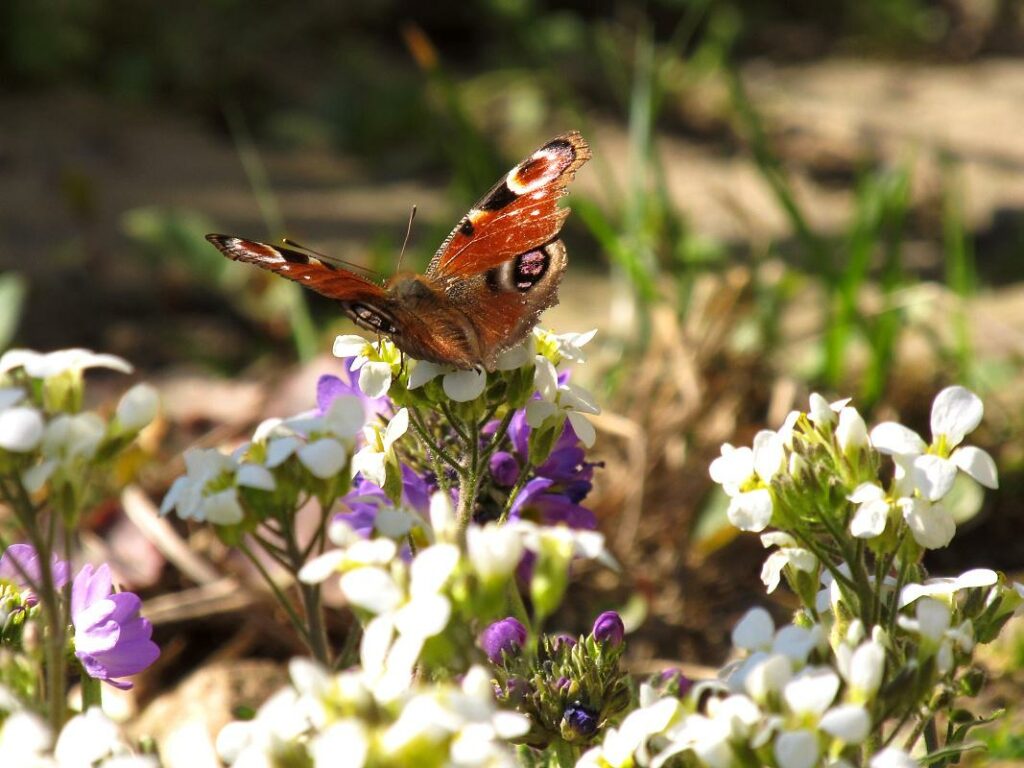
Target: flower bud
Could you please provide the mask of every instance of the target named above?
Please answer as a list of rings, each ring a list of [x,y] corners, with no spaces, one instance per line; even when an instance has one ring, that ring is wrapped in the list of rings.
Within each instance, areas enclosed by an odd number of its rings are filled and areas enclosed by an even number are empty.
[[[0,413],[0,449],[20,453],[30,452],[37,447],[43,436],[44,426],[42,417],[36,408],[19,406],[8,408]]]
[[[855,408],[847,406],[841,409],[835,433],[836,439],[843,452],[849,452],[858,450],[868,446],[868,437],[866,425],[863,419]]]
[[[121,428],[128,432],[136,432],[148,425],[156,416],[159,405],[159,397],[156,389],[148,384],[140,383],[129,389],[121,398],[116,409],[116,419]]]
[[[503,653],[513,654],[525,645],[527,638],[527,631],[525,626],[513,617],[508,617],[492,624],[486,628],[479,638],[480,646],[494,664],[501,664],[503,660]]]
[[[596,733],[598,726],[598,713],[578,703],[573,703],[565,708],[560,726],[563,738],[570,743],[583,743]]]
[[[606,642],[614,646],[620,645],[623,641],[625,629],[621,618],[617,612],[613,611],[606,611],[599,615],[595,621],[593,626],[592,633],[593,637],[599,642]]]

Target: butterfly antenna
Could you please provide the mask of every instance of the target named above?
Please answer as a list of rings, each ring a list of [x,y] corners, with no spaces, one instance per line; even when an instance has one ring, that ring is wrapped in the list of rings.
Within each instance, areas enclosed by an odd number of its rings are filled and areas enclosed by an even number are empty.
[[[335,257],[329,256],[299,243],[289,238],[285,237],[282,242],[292,247],[298,248],[314,255],[324,263],[328,265],[341,265],[353,270],[361,272],[369,277],[375,278],[379,277],[376,272],[364,266]]]
[[[409,241],[413,224],[417,211],[417,206],[413,205],[408,219],[407,230],[403,244],[398,261],[398,266],[396,271],[400,271],[405,252]]]

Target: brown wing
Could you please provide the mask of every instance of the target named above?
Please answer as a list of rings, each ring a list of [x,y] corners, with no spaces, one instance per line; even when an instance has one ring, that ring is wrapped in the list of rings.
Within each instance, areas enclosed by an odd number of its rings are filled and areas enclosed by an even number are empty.
[[[569,211],[557,204],[576,172],[591,156],[587,143],[578,132],[571,132],[551,140],[506,174],[469,212],[444,242],[431,261],[426,274],[451,290],[454,278],[465,278],[483,273],[521,255],[555,240]]]
[[[209,234],[205,237],[228,258],[256,265],[299,283],[330,298],[347,302],[365,300],[381,300],[386,296],[382,287],[350,271],[338,268],[301,252],[232,236],[217,234]]]

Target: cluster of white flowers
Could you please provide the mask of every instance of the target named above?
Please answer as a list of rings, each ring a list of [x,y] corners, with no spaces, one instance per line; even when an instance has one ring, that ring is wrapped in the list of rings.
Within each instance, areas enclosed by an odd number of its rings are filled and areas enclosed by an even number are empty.
[[[792,412],[778,431],[764,430],[755,435],[752,447],[722,446],[722,455],[711,464],[710,475],[729,494],[728,518],[740,530],[759,532],[771,524],[778,500],[773,485],[784,479],[796,479],[807,467],[808,457],[794,447],[794,431],[804,417],[820,437],[828,441],[835,456],[850,459],[865,451],[893,458],[894,482],[885,490],[874,472],[851,488],[846,498],[857,507],[849,522],[849,530],[856,538],[875,539],[897,520],[902,520],[917,543],[928,550],[947,546],[956,530],[953,514],[942,501],[951,491],[960,471],[987,488],[998,487],[996,467],[990,455],[980,448],[960,445],[966,436],[978,426],[984,413],[981,399],[961,386],[944,388],[934,400],[931,416],[932,442],[928,443],[907,427],[894,422],[881,423],[869,432],[860,414],[844,400],[829,404],[822,396],[812,393],[808,413]]]
[[[338,573],[340,589],[350,606],[367,617],[360,651],[362,674],[378,700],[387,701],[406,694],[425,643],[448,628],[457,601],[479,597],[489,586],[502,586],[511,578],[525,551],[532,551],[540,561],[558,558],[564,571],[573,556],[610,561],[601,533],[543,526],[524,521],[470,526],[466,533],[466,557],[457,545],[456,520],[449,497],[439,492],[431,498],[429,523],[399,509],[392,515],[378,515],[376,538],[364,539],[342,521],[333,522],[327,533],[336,548],[307,563],[298,576],[307,583],[319,583]],[[401,556],[396,539],[403,539],[413,525],[420,525],[431,544],[418,551],[409,562]]]
[[[586,416],[601,413],[592,394],[578,385],[560,380],[560,365],[563,361],[584,362],[583,348],[597,332],[554,334],[537,327],[523,343],[500,354],[494,371],[506,372],[534,365],[534,389],[540,396],[527,405],[527,415],[530,426],[536,428],[553,415],[562,414],[568,419],[582,442],[589,447],[595,440],[595,429]],[[359,387],[367,397],[379,397],[388,393],[392,380],[402,370],[402,359],[396,347],[388,340],[371,343],[357,335],[343,335],[336,338],[333,351],[337,357],[356,357],[352,367],[359,372]],[[474,401],[485,392],[489,376],[481,370],[460,370],[431,362],[407,360],[405,364],[411,366],[408,374],[407,389],[417,390],[440,376],[444,395],[455,403]]]
[[[280,484],[276,476],[286,474],[294,478],[293,466],[301,467],[313,482],[334,479],[349,463],[367,417],[362,401],[355,396],[338,396],[323,415],[310,412],[287,419],[269,419],[258,426],[251,440],[227,454],[215,449],[191,448],[184,453],[186,473],[174,481],[162,503],[161,512],[165,515],[174,509],[182,519],[204,520],[219,525],[237,524],[243,519],[244,513],[239,496],[239,488],[250,488],[268,492],[275,492]]]
[[[523,734],[530,728],[526,717],[496,708],[489,673],[480,667],[471,667],[459,683],[417,683],[397,697],[377,698],[377,687],[358,669],[331,675],[307,660],[294,660],[290,666],[292,685],[271,697],[250,721],[229,723],[218,736],[216,749],[224,761],[238,768],[292,763],[322,768],[343,764],[355,768],[367,765],[383,766],[438,765],[497,768],[517,765],[507,740]]]
[[[132,368],[124,359],[108,354],[99,354],[83,349],[68,349],[45,353],[15,348],[0,356],[0,449],[14,458],[22,483],[29,492],[36,492],[53,478],[76,483],[87,464],[94,460],[104,444],[119,440],[129,440],[154,419],[158,409],[158,394],[149,384],[137,384],[127,391],[119,401],[112,419],[106,419],[95,412],[81,410],[84,371],[91,368],[104,368],[130,374]]]
[[[49,727],[37,714],[10,705],[11,697],[0,687],[0,715],[4,709],[10,712],[0,723],[0,765],[34,768],[157,768],[158,763],[155,757],[133,752],[115,724],[96,706],[68,721],[55,741]]]

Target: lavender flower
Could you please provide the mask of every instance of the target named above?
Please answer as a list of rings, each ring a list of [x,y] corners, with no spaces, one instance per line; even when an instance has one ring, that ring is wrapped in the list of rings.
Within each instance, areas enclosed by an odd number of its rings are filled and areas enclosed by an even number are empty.
[[[357,357],[343,358],[345,368],[343,377],[327,374],[320,377],[317,383],[317,413],[322,416],[327,413],[334,400],[340,396],[350,396],[358,398],[362,403],[368,419],[379,414],[390,414],[393,409],[391,401],[386,395],[378,397],[369,397],[363,393],[358,384],[358,373],[352,367]]]
[[[132,682],[114,679],[136,674],[151,665],[160,655],[159,647],[151,641],[152,625],[138,614],[142,603],[138,596],[130,592],[112,593],[112,582],[109,566],[105,564],[95,569],[87,563],[75,578],[72,586],[71,615],[75,631],[74,639],[75,653],[89,677],[103,680],[120,689],[131,689]]]
[[[514,617],[508,617],[493,623],[484,630],[479,639],[480,646],[494,664],[501,664],[503,660],[503,653],[511,654],[519,650],[525,645],[527,638],[527,631],[525,626]]]
[[[360,475],[351,490],[340,501],[350,511],[336,514],[334,519],[345,522],[363,537],[370,537],[373,532],[378,511],[383,506],[390,506],[391,503],[386,494],[378,485]],[[419,513],[426,518],[428,516],[430,499],[433,488],[426,478],[420,475],[407,465],[401,464],[403,482],[402,502],[405,507]]]
[[[660,691],[663,695],[674,695],[680,698],[684,698],[694,684],[694,681],[687,676],[678,667],[671,667],[662,671],[657,677],[657,681]]]
[[[547,525],[565,524],[572,528],[595,529],[598,522],[592,512],[579,505],[592,489],[593,470],[596,464],[585,461],[584,449],[570,423],[566,421],[562,432],[545,462],[531,471],[531,478],[517,496],[510,513],[511,519],[531,519]],[[526,420],[525,410],[521,409],[515,413],[509,425],[508,435],[512,450],[495,452],[488,463],[493,482],[500,487],[510,487],[514,485],[528,459],[530,428]],[[496,422],[488,426],[492,429],[496,428]]]
[[[24,589],[40,588],[42,584],[42,573],[38,555],[34,547],[28,544],[11,544],[0,558],[0,578],[10,581]],[[67,583],[70,573],[69,564],[59,559],[56,554],[51,554],[51,570],[54,589],[59,590]],[[30,592],[25,599],[28,604],[33,605],[38,601],[35,595]]]
[[[621,618],[617,612],[613,611],[606,611],[599,615],[595,621],[592,630],[593,637],[599,642],[608,643],[613,646],[619,645],[623,642],[624,634],[624,626]]]

